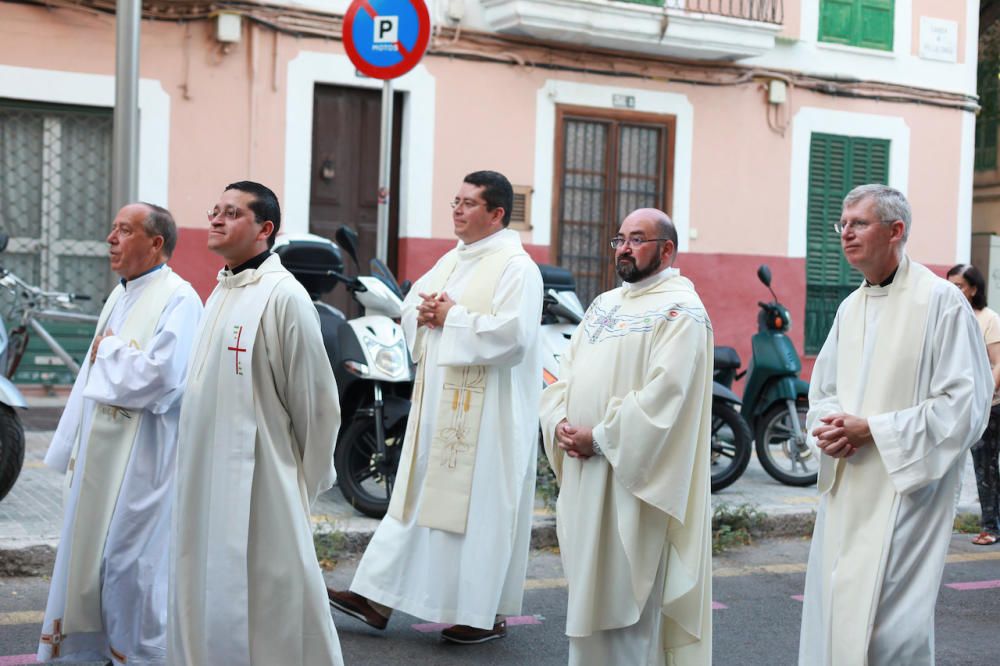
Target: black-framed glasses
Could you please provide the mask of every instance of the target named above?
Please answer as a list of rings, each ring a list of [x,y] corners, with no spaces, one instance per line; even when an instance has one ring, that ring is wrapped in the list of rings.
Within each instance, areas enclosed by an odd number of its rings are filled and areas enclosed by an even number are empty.
[[[672,240],[667,238],[656,238],[650,239],[628,238],[628,239],[619,236],[611,239],[610,244],[613,249],[617,249],[627,244],[634,249],[638,249],[642,244],[650,242],[665,241]]]

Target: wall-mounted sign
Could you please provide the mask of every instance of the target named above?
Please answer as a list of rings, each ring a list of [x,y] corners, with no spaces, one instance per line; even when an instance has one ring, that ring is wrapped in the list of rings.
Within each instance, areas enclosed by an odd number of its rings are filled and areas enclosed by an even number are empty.
[[[919,54],[921,58],[946,62],[956,63],[958,59],[958,23],[954,21],[923,16],[920,19]]]
[[[636,104],[635,97],[631,95],[615,94],[613,96],[613,106],[616,108],[621,108],[634,109]]]

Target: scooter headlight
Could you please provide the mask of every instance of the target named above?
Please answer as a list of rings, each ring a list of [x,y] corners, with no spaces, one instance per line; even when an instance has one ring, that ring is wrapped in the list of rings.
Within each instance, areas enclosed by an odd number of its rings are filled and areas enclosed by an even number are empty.
[[[405,344],[402,340],[392,345],[386,346],[371,338],[366,338],[365,343],[372,358],[375,369],[391,378],[402,374],[407,367],[407,360]]]

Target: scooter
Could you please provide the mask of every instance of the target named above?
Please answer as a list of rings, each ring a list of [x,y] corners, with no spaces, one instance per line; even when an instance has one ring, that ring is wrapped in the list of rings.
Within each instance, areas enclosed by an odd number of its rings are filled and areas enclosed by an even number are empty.
[[[278,239],[274,248],[285,266],[305,287],[313,299],[319,315],[324,344],[337,384],[343,421],[334,455],[339,488],[345,499],[365,515],[381,519],[387,510],[405,434],[414,377],[413,366],[399,321],[404,294],[390,270],[376,258],[370,262],[370,276],[345,276],[340,249],[346,251],[358,268],[356,233],[342,226],[335,234],[336,244],[327,239],[312,235],[288,235]],[[319,300],[322,295],[332,290],[340,282],[364,309],[364,316],[349,320],[337,309]]]
[[[761,265],[757,272],[758,279],[769,289],[773,298],[772,302],[758,302],[758,332],[752,337],[752,358],[746,371],[737,373],[741,362],[737,352],[730,347],[716,347],[716,380],[729,389],[733,381],[746,376],[741,415],[754,433],[756,453],[761,464],[772,477],[786,485],[805,486],[816,483],[819,464],[818,453],[808,446],[805,428],[806,417],[809,407],[808,397],[809,385],[799,377],[801,362],[794,346],[787,334],[792,324],[789,310],[779,302],[771,286],[771,273],[768,265]]]
[[[566,351],[573,333],[582,321],[584,310],[575,292],[575,281],[571,272],[567,269],[549,265],[539,265],[543,281],[543,302],[540,335],[542,351],[542,378],[545,386],[553,384],[559,375],[559,365],[562,354]]]

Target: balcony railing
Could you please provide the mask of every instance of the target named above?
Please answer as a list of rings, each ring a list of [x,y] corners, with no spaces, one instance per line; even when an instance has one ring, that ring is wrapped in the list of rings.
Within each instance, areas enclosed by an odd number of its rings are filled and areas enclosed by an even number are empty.
[[[687,12],[709,14],[731,18],[770,23],[779,25],[783,24],[783,0],[664,0],[633,0],[647,4],[653,4],[670,8],[683,10]]]

